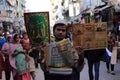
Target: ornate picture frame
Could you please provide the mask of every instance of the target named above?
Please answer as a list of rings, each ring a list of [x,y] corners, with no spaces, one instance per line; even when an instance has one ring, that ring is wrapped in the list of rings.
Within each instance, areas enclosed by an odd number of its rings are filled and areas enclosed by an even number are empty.
[[[73,32],[72,30],[73,38],[73,46],[80,46],[85,50],[90,50],[101,49],[105,49],[106,48],[108,44],[107,39],[107,23],[105,22],[101,22],[99,23],[87,23],[82,25],[80,24],[73,24],[73,30],[72,28]]]
[[[31,12],[29,13],[24,13],[24,17],[26,30],[28,34],[28,36],[30,39],[31,44],[35,45],[39,45],[41,42],[45,42],[49,43],[50,41],[50,34],[49,19],[49,12]]]

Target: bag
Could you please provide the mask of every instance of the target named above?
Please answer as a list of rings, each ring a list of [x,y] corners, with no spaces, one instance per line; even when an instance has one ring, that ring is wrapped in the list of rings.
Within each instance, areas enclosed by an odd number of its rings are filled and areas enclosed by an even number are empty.
[[[111,64],[116,64],[117,62],[117,47],[113,47],[111,59],[111,63],[110,61]]]
[[[101,59],[102,61],[106,62],[110,62],[111,58],[112,52],[109,52],[111,51],[107,48],[106,47],[106,51]]]

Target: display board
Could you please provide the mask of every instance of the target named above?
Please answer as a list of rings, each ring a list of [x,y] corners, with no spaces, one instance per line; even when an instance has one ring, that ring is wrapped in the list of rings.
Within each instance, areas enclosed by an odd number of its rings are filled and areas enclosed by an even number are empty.
[[[83,25],[79,24],[73,24],[72,28],[73,40],[73,46],[82,46],[83,49],[84,47],[84,50],[88,50],[99,49],[103,49],[107,47],[107,23],[106,22],[102,22],[100,23],[95,23],[81,24]]]
[[[29,13],[24,13],[25,26],[29,37],[32,44],[37,45],[42,42],[50,42],[50,35],[49,20],[49,12],[31,12]]]

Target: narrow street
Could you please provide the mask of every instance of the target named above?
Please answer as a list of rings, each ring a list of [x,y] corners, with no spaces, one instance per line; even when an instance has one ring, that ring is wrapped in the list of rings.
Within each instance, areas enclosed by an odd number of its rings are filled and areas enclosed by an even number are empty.
[[[115,71],[116,75],[111,75],[109,72],[108,74],[106,70],[106,66],[105,62],[102,62],[101,60],[100,69],[100,76],[99,80],[120,80],[120,60],[118,60],[118,62],[115,66]],[[82,72],[81,71],[80,80],[89,80],[88,73],[87,69],[88,71],[87,62],[85,59],[86,63],[85,66]],[[40,68],[36,70],[37,78],[37,80],[44,80],[44,78],[42,70]],[[3,80],[5,80],[4,71],[3,73]],[[12,77],[11,80],[13,80]]]
[[[106,67],[106,63],[102,61],[101,60],[100,67],[100,73],[99,80],[120,80],[120,60],[118,60],[118,62],[115,66],[115,71],[116,75],[112,75],[109,73],[107,73]],[[81,76],[81,80],[89,80],[88,73],[87,61],[86,60],[86,64],[82,72],[81,73],[80,78]]]

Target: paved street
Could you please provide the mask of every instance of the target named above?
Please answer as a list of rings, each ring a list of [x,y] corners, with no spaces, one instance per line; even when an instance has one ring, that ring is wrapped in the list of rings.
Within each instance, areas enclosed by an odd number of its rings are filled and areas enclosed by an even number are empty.
[[[109,73],[107,73],[106,66],[105,62],[102,62],[101,60],[100,67],[100,73],[99,80],[120,80],[120,61],[119,59],[118,64],[115,65],[115,71],[116,75],[112,75]],[[82,72],[81,73],[80,78],[81,76],[81,80],[89,80],[88,76],[88,72],[87,69],[88,71],[87,63],[86,61],[86,64]]]
[[[100,80],[120,80],[120,61],[119,59],[118,64],[115,65],[115,71],[116,75],[111,75],[111,74],[106,72],[106,64],[103,62],[101,62],[100,67]],[[82,72],[81,71],[80,80],[89,80],[88,77],[88,73],[87,69],[88,71],[87,63],[87,61],[85,65],[85,66]],[[41,68],[37,69],[36,73],[37,75],[37,80],[44,80],[43,73],[41,69],[39,69]],[[4,71],[3,73],[3,79],[4,77]],[[4,78],[3,80],[5,80]],[[11,80],[13,80],[12,78]]]

